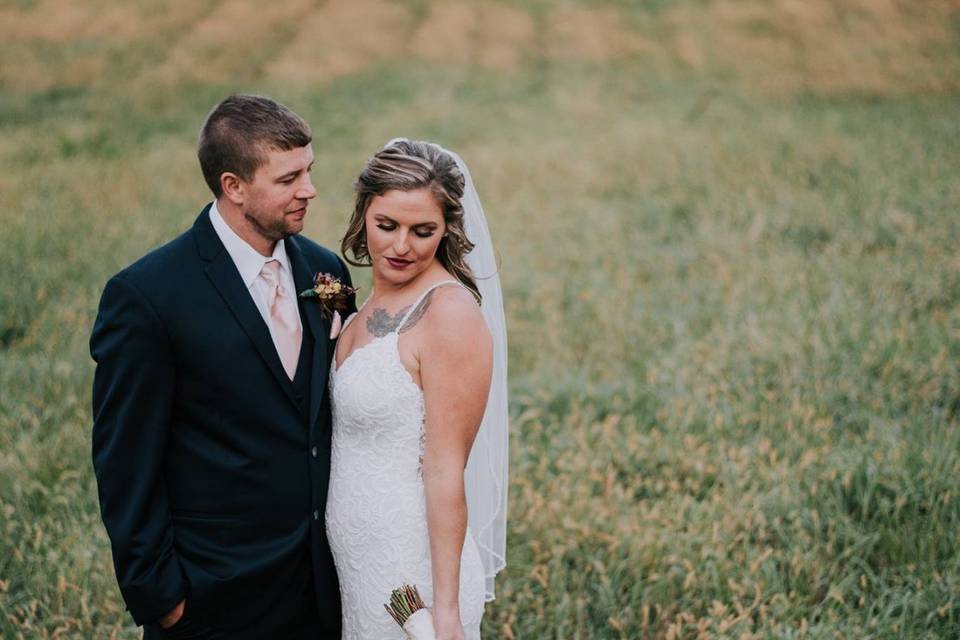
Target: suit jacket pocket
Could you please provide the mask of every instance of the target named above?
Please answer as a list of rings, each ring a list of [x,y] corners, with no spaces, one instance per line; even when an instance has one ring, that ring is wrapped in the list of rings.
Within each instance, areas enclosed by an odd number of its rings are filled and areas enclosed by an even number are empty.
[[[237,564],[241,547],[245,541],[244,534],[248,529],[247,524],[235,517],[203,512],[186,512],[178,511],[173,514],[172,519],[177,553],[188,574],[194,596],[204,597],[204,587],[213,582],[231,580],[242,572],[242,567]]]
[[[202,511],[182,510],[175,510],[172,515],[173,523],[182,522],[211,522],[236,523],[242,520],[235,516],[215,513]]]

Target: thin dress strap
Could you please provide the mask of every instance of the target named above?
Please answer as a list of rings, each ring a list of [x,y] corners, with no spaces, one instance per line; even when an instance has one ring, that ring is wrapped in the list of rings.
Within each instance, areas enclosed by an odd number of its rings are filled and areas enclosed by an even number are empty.
[[[398,334],[429,293],[430,293],[437,288],[450,284],[455,284],[460,286],[464,286],[459,281],[450,279],[433,284],[419,296],[415,302],[409,309],[400,322],[395,330]]]

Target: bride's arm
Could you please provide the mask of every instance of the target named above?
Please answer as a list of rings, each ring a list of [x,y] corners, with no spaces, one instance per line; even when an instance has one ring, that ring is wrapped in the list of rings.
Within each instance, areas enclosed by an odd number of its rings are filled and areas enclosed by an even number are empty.
[[[467,512],[464,488],[464,472],[470,449],[482,419],[488,395],[492,368],[492,345],[490,336],[479,309],[469,293],[458,288],[438,292],[422,325],[423,347],[419,350],[421,383],[424,391],[426,413],[426,435],[423,472],[430,543],[434,595],[433,614],[439,638],[462,637],[459,609],[459,580],[460,562],[467,522]]]

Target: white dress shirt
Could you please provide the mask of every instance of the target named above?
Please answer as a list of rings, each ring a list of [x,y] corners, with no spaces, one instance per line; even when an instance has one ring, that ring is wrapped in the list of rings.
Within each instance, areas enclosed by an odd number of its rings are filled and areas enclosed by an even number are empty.
[[[272,256],[268,257],[261,255],[231,229],[218,210],[216,200],[210,207],[209,216],[214,229],[236,266],[244,283],[269,330],[275,347],[279,352],[277,340],[270,313],[269,305],[270,293],[264,279],[259,277],[263,264],[274,259],[280,263],[280,282],[299,310],[298,300],[290,264],[283,241],[277,241]],[[297,322],[302,331],[302,323],[297,312]]]

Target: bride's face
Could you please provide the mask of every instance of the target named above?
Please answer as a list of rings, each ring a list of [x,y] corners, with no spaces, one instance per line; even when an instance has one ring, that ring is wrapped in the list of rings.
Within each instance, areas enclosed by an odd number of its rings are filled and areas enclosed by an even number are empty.
[[[395,285],[401,285],[411,281],[431,265],[446,227],[443,218],[442,210],[427,187],[410,191],[392,190],[372,199],[365,215],[366,240],[375,276]]]

